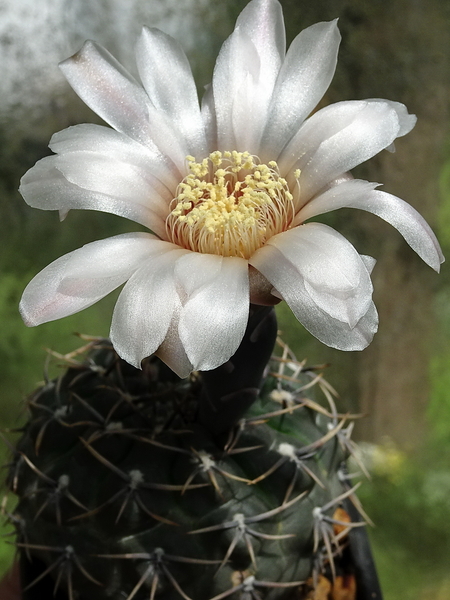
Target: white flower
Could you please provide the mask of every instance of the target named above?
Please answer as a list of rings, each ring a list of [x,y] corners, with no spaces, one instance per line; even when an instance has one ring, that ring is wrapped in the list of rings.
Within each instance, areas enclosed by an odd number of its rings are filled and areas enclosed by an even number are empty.
[[[177,42],[157,29],[144,29],[135,50],[141,86],[106,50],[90,41],[75,55],[61,64],[62,71],[78,95],[113,128],[82,124],[54,134],[49,147],[57,154],[42,159],[23,177],[20,190],[27,203],[40,209],[59,210],[63,218],[70,209],[93,209],[121,215],[147,227],[152,233],[127,234],[93,242],[56,260],[34,278],[24,292],[20,310],[27,325],[35,325],[75,313],[91,305],[126,281],[113,313],[111,337],[118,354],[137,367],[143,358],[155,352],[181,377],[195,369],[210,370],[225,362],[238,348],[246,327],[250,302],[272,304],[283,298],[303,325],[323,343],[344,350],[361,350],[369,344],[378,326],[370,276],[375,260],[358,254],[354,247],[333,228],[305,220],[341,207],[355,207],[371,212],[393,224],[425,262],[438,271],[443,258],[437,240],[424,219],[403,200],[377,189],[377,184],[352,179],[346,172],[386,148],[413,128],[416,119],[401,104],[382,99],[336,103],[308,116],[324,94],[334,74],[340,37],[336,22],[319,23],[298,34],[286,54],[282,10],[277,0],[253,0],[245,7],[218,57],[211,86],[207,89],[200,109],[189,63]]]

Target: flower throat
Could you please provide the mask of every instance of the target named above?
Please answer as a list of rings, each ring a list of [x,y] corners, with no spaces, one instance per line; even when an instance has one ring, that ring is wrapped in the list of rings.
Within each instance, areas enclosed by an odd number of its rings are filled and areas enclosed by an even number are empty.
[[[187,160],[190,172],[177,187],[177,195],[171,203],[171,212],[165,222],[170,241],[195,252],[220,255],[241,257],[247,259],[271,237],[290,228],[294,215],[293,197],[285,179],[280,176],[277,163],[272,161],[264,165],[247,152],[216,151],[200,162],[196,162],[194,157],[188,155]]]

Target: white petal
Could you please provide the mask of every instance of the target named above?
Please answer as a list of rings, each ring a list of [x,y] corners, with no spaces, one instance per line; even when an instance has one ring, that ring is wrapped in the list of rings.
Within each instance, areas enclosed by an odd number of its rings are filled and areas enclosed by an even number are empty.
[[[108,285],[108,280],[117,287],[115,281],[120,281],[119,285],[128,279],[149,258],[171,250],[178,249],[176,245],[159,240],[156,236],[143,232],[123,234],[88,244],[73,253],[68,263],[66,276],[58,288],[62,293],[86,296],[96,293],[98,287]],[[90,276],[87,281],[87,272]]]
[[[280,297],[286,301],[296,317],[310,333],[327,345],[341,350],[352,351],[361,350],[368,346],[377,330],[378,318],[374,304],[370,302],[367,311],[355,326],[351,327],[346,323],[333,318],[330,314],[321,309],[314,301],[306,290],[303,279],[294,265],[273,246],[266,245],[258,251],[250,261],[274,286]]]
[[[243,151],[248,148],[250,152],[256,153],[255,134],[258,138],[258,122],[261,116],[258,110],[258,106],[254,106],[254,111],[250,110],[255,82],[259,79],[260,61],[252,41],[239,30],[235,30],[231,37],[226,40],[217,59],[212,83],[215,103],[215,110],[217,129],[218,149],[223,151],[232,148]],[[244,131],[239,131],[239,127],[246,117],[247,121]],[[245,55],[245,60],[241,59]]]
[[[164,198],[159,192],[164,190],[161,185],[158,185],[157,180],[152,180],[150,176],[133,165],[96,153],[83,151],[54,157],[54,165],[66,178],[69,182],[84,189],[114,197],[121,201],[133,202],[143,206],[147,205],[164,220],[169,213],[168,204],[172,198],[168,199],[167,194]]]
[[[284,57],[286,50],[285,28],[281,5],[277,0],[251,0],[241,12],[236,21],[235,28],[241,28],[252,40],[260,55],[267,64],[266,68],[270,71],[276,70],[279,64],[279,57]]]
[[[280,3],[276,0],[253,0],[247,4],[240,14],[236,22],[235,29],[239,28],[244,34],[250,38],[256,50],[261,61],[261,76],[269,81],[265,82],[273,88],[273,87],[286,51],[286,44],[284,20]]]
[[[264,147],[260,156],[262,160],[276,160],[280,152],[299,127],[323,96],[329,85],[335,72],[338,49],[341,38],[336,21],[318,23],[302,31],[294,40],[290,46],[278,77],[269,110],[267,125],[263,135],[264,141],[270,151],[270,157],[264,154]]]
[[[213,89],[210,83],[205,89],[201,105],[201,112],[203,121],[205,125],[205,131],[207,140],[207,144],[210,151],[218,148],[217,133],[217,123],[214,102]]]
[[[190,253],[180,258],[176,263],[175,274],[178,285],[182,288],[187,297],[180,316],[179,333],[188,357],[197,370],[209,370],[215,368],[227,361],[236,351],[243,337],[248,320],[249,302],[248,263],[243,259],[235,257],[221,257],[213,255]]]
[[[164,362],[181,378],[185,378],[194,370],[194,366],[188,358],[179,334],[179,320],[182,306],[178,295],[175,299],[175,306],[171,322],[165,338],[155,353],[160,359]]]
[[[159,247],[169,245],[146,233],[122,234],[121,235],[88,244],[56,260],[39,273],[28,285],[24,291],[20,305],[20,311],[26,324],[32,326],[64,317],[76,313],[98,301],[127,280],[134,271]]]
[[[280,4],[275,0],[253,0],[244,9],[237,20],[234,32],[224,43],[217,59],[213,77],[213,91],[218,134],[218,150],[236,149],[258,154],[260,141],[267,117],[267,111],[285,51],[285,41],[284,24]]]
[[[371,274],[376,264],[376,259],[370,256],[366,255],[360,255],[361,258],[369,274]]]
[[[223,257],[211,254],[204,254],[192,252],[187,255],[180,258],[177,262],[175,269],[175,275],[183,303],[184,304],[201,289],[209,285],[219,277],[223,267]]]
[[[153,150],[155,144],[160,151],[170,157],[180,174],[185,170],[185,158],[188,153],[187,146],[165,115],[154,108],[145,92],[132,77],[108,51],[94,42],[88,41],[77,54],[61,63],[60,67],[70,84],[83,101],[116,130],[125,134]]]
[[[165,187],[172,198],[179,181],[179,175],[170,160],[166,157],[154,146],[152,148],[146,147],[125,135],[108,127],[92,124],[81,124],[73,126],[54,134],[51,139],[49,146],[54,153],[61,154],[80,152],[96,152],[103,156],[118,160],[134,166],[142,173],[150,177],[152,181],[157,180],[161,183],[158,189],[163,193],[161,185]]]
[[[302,274],[313,286],[330,292],[335,291],[343,293],[351,293],[356,288],[361,287],[361,268],[359,255],[351,244],[335,230],[321,223],[309,223],[272,237],[268,243],[274,246],[301,270]]]
[[[144,27],[136,48],[137,65],[141,79],[149,97],[156,109],[165,113],[170,120],[175,124],[187,141],[189,153],[200,159],[206,155],[206,146],[203,122],[201,117],[197,92],[189,63],[180,45],[171,37],[157,29]]]
[[[298,225],[313,217],[344,207],[349,207],[354,202],[364,202],[375,188],[381,184],[360,180],[353,179],[334,185],[308,202],[297,214],[293,222],[294,226]]]
[[[402,137],[410,132],[414,127],[416,125],[417,119],[416,115],[412,114],[409,114],[407,109],[405,105],[401,103],[393,101],[382,99],[376,98],[372,98],[367,100],[371,102],[376,102],[387,103],[396,111],[399,121],[400,129],[397,137]]]
[[[126,184],[122,189],[123,197],[86,189],[68,181],[57,165],[59,161],[71,178],[77,179],[76,175],[86,183],[86,174],[81,170],[77,169],[76,161],[71,162],[72,154],[66,158],[55,156],[47,157],[41,160],[23,176],[19,190],[27,203],[32,207],[47,210],[60,210],[65,214],[71,209],[88,209],[111,213],[130,219],[147,227],[156,233],[161,239],[166,239],[165,219],[161,216],[167,207],[155,202],[156,212],[151,205],[152,192],[150,187],[148,197],[137,198],[132,194],[126,194]],[[107,174],[111,167],[106,159]]]
[[[350,327],[354,326],[367,311],[370,304],[373,289],[369,274],[361,258],[354,248],[345,238],[329,227],[318,223],[309,223],[273,237],[269,240],[268,245],[276,247],[295,268],[304,282],[304,288],[316,305],[335,319],[348,323]],[[253,266],[262,272],[260,266],[259,251],[257,251],[250,261]]]
[[[168,252],[164,250],[158,254],[153,255],[128,281],[121,293],[116,304],[113,315],[110,334],[111,340],[118,354],[129,363],[139,368],[143,359],[154,353],[163,342],[170,326],[176,305],[177,292],[175,286],[173,272],[176,259],[185,251],[181,250],[173,250]]]
[[[340,184],[328,190],[308,203],[296,216],[296,223],[304,220],[342,207],[357,208],[375,214],[395,227],[411,247],[430,267],[439,272],[441,263],[445,260],[436,237],[425,219],[410,205],[396,196],[374,189],[378,185],[365,181],[355,180]]]
[[[374,190],[364,202],[360,201],[352,203],[351,207],[363,209],[376,215],[385,220],[396,228],[415,252],[431,267],[439,273],[440,265],[445,259],[442,253],[439,243],[430,227],[423,217],[409,204],[397,197],[382,191]]]
[[[148,129],[148,108],[149,101],[144,91],[134,79],[106,49],[91,41],[87,41],[79,52],[72,57],[60,63],[60,67],[72,87],[84,102],[102,118],[117,130],[146,145],[151,139]]]
[[[317,112],[306,121],[282,153],[279,163],[281,173],[292,173],[288,180],[293,183],[293,171],[297,168],[301,169],[300,182],[302,198],[305,202],[334,179],[375,155],[394,141],[401,129],[397,112],[388,102],[348,101],[331,105]]]

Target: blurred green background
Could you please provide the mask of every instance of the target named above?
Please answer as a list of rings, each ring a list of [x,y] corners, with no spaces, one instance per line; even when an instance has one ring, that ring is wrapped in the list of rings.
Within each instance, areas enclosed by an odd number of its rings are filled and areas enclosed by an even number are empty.
[[[345,209],[327,216],[327,222],[347,236],[361,253],[373,255],[379,261],[374,271],[375,299],[380,315],[380,329],[372,345],[362,353],[344,353],[324,347],[303,330],[283,305],[279,308],[279,327],[299,358],[306,357],[310,363],[330,363],[325,376],[339,392],[342,409],[364,413],[355,432],[374,476],[361,487],[361,497],[376,526],[371,533],[386,600],[446,600],[450,595],[450,269],[445,264],[439,277],[421,262],[393,228],[373,216]],[[0,327],[0,425],[4,430],[18,428],[23,418],[23,400],[42,378],[47,347],[64,353],[81,344],[74,332],[107,336],[114,296],[75,316],[34,329],[25,328],[16,309],[23,289],[33,275],[60,255],[93,240],[135,229],[132,224],[113,216],[86,211],[72,212],[62,224],[56,214],[28,208],[17,192],[20,176],[48,151],[47,144],[52,133],[78,122],[99,122],[67,86],[56,64],[76,51],[87,37],[102,43],[134,73],[133,46],[142,24],[159,27],[180,40],[192,62],[200,92],[210,79],[215,57],[246,0],[39,0],[3,1],[0,5],[0,95]],[[419,119],[414,131],[397,142],[395,155],[385,151],[353,172],[359,177],[382,182],[385,189],[413,204],[435,229],[446,255],[450,257],[450,2],[444,0],[283,0],[289,42],[305,26],[338,17],[343,38],[336,76],[323,102],[380,97],[404,102]],[[0,573],[9,566],[14,554],[6,538],[0,541]],[[7,462],[7,446],[2,446],[2,462]]]

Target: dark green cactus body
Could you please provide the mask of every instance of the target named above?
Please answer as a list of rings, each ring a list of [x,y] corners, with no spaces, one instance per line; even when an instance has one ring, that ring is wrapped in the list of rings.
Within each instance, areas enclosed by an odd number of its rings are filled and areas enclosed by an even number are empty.
[[[300,581],[305,581],[330,558],[329,541],[332,555],[340,545],[330,521],[345,489],[339,472],[346,455],[344,434],[336,416],[320,412],[298,392],[303,374],[279,371],[267,376],[260,396],[233,427],[215,434],[200,417],[199,403],[205,388],[199,374],[181,381],[155,357],[146,360],[142,372],[120,360],[108,342],[103,340],[92,343],[93,350],[85,362],[72,366],[61,377],[36,392],[29,401],[31,417],[16,452],[8,484],[20,498],[13,518],[18,525],[19,542],[24,558],[42,561],[59,588],[73,600],[142,600],[150,598],[207,600],[214,597],[283,599],[290,597]]]

